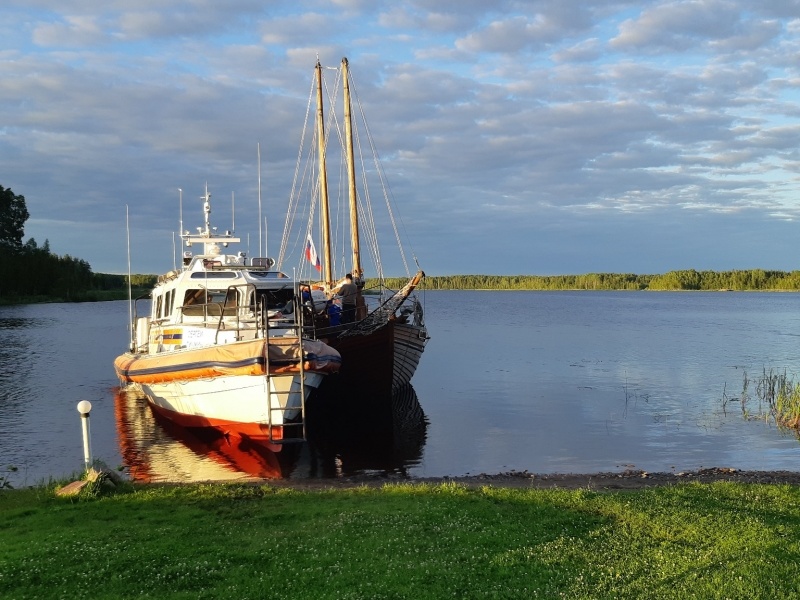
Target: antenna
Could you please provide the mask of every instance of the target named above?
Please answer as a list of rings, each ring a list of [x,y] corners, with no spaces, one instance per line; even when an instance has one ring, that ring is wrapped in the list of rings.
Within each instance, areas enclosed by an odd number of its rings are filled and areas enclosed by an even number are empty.
[[[131,352],[135,351],[134,331],[135,327],[133,321],[133,306],[132,293],[131,270],[130,232],[129,221],[129,209],[126,203],[126,229],[127,239],[128,271],[129,312],[130,343],[129,347]]]
[[[204,201],[203,210],[204,208],[205,222],[205,228],[204,235],[208,238],[211,234],[210,217],[211,211],[210,198],[211,196],[208,191],[208,186],[206,181],[205,188],[205,193],[203,197]]]
[[[182,208],[182,189],[178,187],[179,195],[179,235],[183,236],[183,231]]]
[[[232,204],[232,224],[231,233],[235,233],[235,200],[234,193],[232,190],[231,194]]]
[[[262,212],[261,195],[261,164],[260,145],[260,141],[257,145],[257,158],[258,188],[258,208],[259,230],[259,249],[258,251],[260,254],[262,246],[261,229],[260,225],[262,217],[261,210]]]

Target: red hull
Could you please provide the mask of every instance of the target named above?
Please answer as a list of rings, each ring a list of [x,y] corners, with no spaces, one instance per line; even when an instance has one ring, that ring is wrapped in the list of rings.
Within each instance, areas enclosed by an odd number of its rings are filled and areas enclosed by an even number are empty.
[[[246,437],[261,442],[266,442],[270,440],[283,440],[283,426],[272,426],[270,435],[270,427],[264,424],[252,423],[247,423],[196,416],[167,410],[149,402],[151,409],[159,415],[182,427],[189,428],[198,428],[209,427],[214,428],[225,434],[240,437]]]

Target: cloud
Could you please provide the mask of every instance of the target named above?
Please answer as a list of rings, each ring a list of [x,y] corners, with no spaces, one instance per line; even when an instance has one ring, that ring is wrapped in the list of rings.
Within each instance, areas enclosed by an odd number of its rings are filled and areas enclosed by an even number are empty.
[[[96,270],[123,270],[115,247],[126,204],[142,245],[140,270],[160,272],[171,251],[179,186],[185,190],[186,215],[192,215],[207,180],[221,216],[234,191],[243,234],[256,237],[256,147],[260,143],[265,204],[269,205],[270,238],[277,245],[311,92],[312,70],[318,56],[330,76],[343,55],[350,59],[359,106],[369,118],[373,141],[383,157],[394,197],[430,272],[524,271],[552,272],[680,268],[691,249],[699,253],[694,266],[792,266],[788,252],[779,252],[777,240],[788,239],[786,224],[797,214],[798,120],[798,2],[739,0],[588,1],[579,9],[555,0],[482,2],[457,0],[301,2],[241,0],[221,4],[212,0],[72,2],[11,0],[0,28],[8,47],[0,52],[0,152],[5,159],[2,185],[24,195],[32,215],[25,234],[50,239],[53,250],[86,258]],[[762,249],[748,242],[732,250],[724,236],[771,238]],[[513,262],[526,242],[537,260]]]
[[[738,3],[726,0],[681,0],[676,2],[663,2],[643,11],[639,17],[624,21],[620,26],[618,35],[610,41],[613,47],[653,51],[665,49],[681,51],[703,42],[728,38],[737,33],[740,20],[740,7]]]
[[[42,46],[57,46],[76,47],[101,45],[109,42],[110,35],[96,18],[89,16],[65,16],[63,21],[55,23],[44,23],[36,26],[33,32],[33,42]]]

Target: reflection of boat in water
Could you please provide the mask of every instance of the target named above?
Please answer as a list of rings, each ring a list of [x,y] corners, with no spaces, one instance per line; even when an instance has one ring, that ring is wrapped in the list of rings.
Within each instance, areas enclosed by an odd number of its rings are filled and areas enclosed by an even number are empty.
[[[213,428],[188,428],[182,427],[152,411],[144,396],[131,390],[120,389],[115,396],[115,415],[121,455],[133,481],[146,482],[190,482],[285,478],[294,467],[300,448],[297,444],[278,446],[239,436],[229,436]]]
[[[427,434],[427,420],[412,384],[406,384],[394,390],[388,399],[364,393],[355,397],[349,392],[346,411],[334,397],[324,396],[326,392],[341,394],[340,390],[323,389],[318,391],[324,395],[313,397],[309,408],[308,431],[308,441],[314,460],[309,468],[309,477],[331,478],[345,476],[367,475],[388,476],[392,475],[407,476],[408,469],[420,463]],[[372,406],[370,410],[365,410],[364,405]]]
[[[303,444],[273,445],[239,436],[228,436],[213,428],[184,428],[154,413],[143,396],[131,390],[121,389],[116,393],[115,410],[120,452],[133,480],[141,482],[187,482],[271,479],[315,479],[365,475],[406,477],[407,470],[420,462],[426,438],[427,422],[414,390],[409,384],[395,391],[390,400],[383,399],[375,405],[381,408],[368,414],[357,405],[351,410],[342,410],[324,398],[313,398],[308,415],[308,442]],[[356,399],[362,403],[371,400],[365,397]]]
[[[132,326],[131,349],[113,362],[120,381],[141,390],[156,411],[180,425],[190,427],[216,427],[233,434],[275,442],[289,438],[303,438],[305,401],[312,389],[318,387],[325,375],[339,370],[340,354],[322,342],[302,336],[302,311],[296,309],[295,283],[282,272],[271,270],[273,260],[265,258],[248,259],[243,253],[225,254],[222,248],[239,241],[229,233],[218,235],[210,223],[210,196],[206,188],[204,199],[205,226],[194,236],[182,231],[181,236],[187,246],[203,244],[203,253],[195,256],[188,251],[184,254],[183,267],[160,277],[153,289],[150,316],[136,319]]]

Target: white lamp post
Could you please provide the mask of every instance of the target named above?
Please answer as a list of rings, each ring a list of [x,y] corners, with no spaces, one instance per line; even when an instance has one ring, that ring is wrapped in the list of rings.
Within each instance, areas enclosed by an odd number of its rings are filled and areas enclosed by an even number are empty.
[[[86,470],[88,470],[92,464],[91,451],[90,429],[89,420],[90,413],[92,406],[90,402],[86,400],[82,400],[77,404],[77,409],[81,415],[83,438],[84,460]]]

